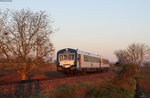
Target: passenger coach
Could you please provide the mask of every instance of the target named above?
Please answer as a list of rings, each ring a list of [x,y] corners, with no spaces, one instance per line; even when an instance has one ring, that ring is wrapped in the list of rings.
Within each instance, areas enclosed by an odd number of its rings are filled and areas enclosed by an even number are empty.
[[[108,71],[109,67],[109,61],[106,59],[105,59],[99,55],[78,50],[79,49],[64,48],[66,49],[59,50],[57,53],[57,71],[61,72],[65,74],[73,74],[80,73],[97,72]]]

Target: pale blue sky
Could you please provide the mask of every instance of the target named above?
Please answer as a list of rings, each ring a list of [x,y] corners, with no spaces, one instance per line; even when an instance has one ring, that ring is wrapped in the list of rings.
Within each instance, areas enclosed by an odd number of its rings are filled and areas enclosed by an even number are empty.
[[[21,9],[29,9],[35,11],[45,10],[55,21],[54,25],[53,23],[54,28],[59,28],[61,29],[54,34],[53,34],[52,38],[56,51],[63,48],[73,48],[78,49],[89,52],[96,53],[100,54],[106,57],[111,61],[116,61],[116,59],[114,53],[115,50],[122,49],[126,48],[130,43],[136,42],[145,43],[150,46],[150,0],[12,0],[12,2],[0,2],[0,9],[4,9],[7,8],[20,10]]]

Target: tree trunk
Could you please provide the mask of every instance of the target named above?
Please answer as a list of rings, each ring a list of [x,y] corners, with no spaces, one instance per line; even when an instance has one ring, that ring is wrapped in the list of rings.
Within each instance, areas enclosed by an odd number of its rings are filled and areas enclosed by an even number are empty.
[[[27,73],[23,72],[21,74],[21,80],[27,80]]]
[[[141,68],[137,67],[139,68],[135,68],[135,72],[137,73],[141,72]]]
[[[141,72],[141,68],[139,66],[138,71],[139,72]]]

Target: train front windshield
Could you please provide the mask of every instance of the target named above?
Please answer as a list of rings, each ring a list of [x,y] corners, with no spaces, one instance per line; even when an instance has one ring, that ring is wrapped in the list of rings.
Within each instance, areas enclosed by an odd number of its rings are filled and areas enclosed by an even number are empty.
[[[75,58],[75,54],[71,53],[72,54],[60,54],[59,57],[59,61],[68,60],[74,60]]]

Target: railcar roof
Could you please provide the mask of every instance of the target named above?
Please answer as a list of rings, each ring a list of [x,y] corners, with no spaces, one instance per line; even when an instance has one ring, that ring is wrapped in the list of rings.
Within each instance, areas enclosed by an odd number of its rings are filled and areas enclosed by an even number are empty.
[[[83,54],[89,55],[91,56],[102,57],[98,54],[96,54],[83,51],[77,49],[77,52]]]

